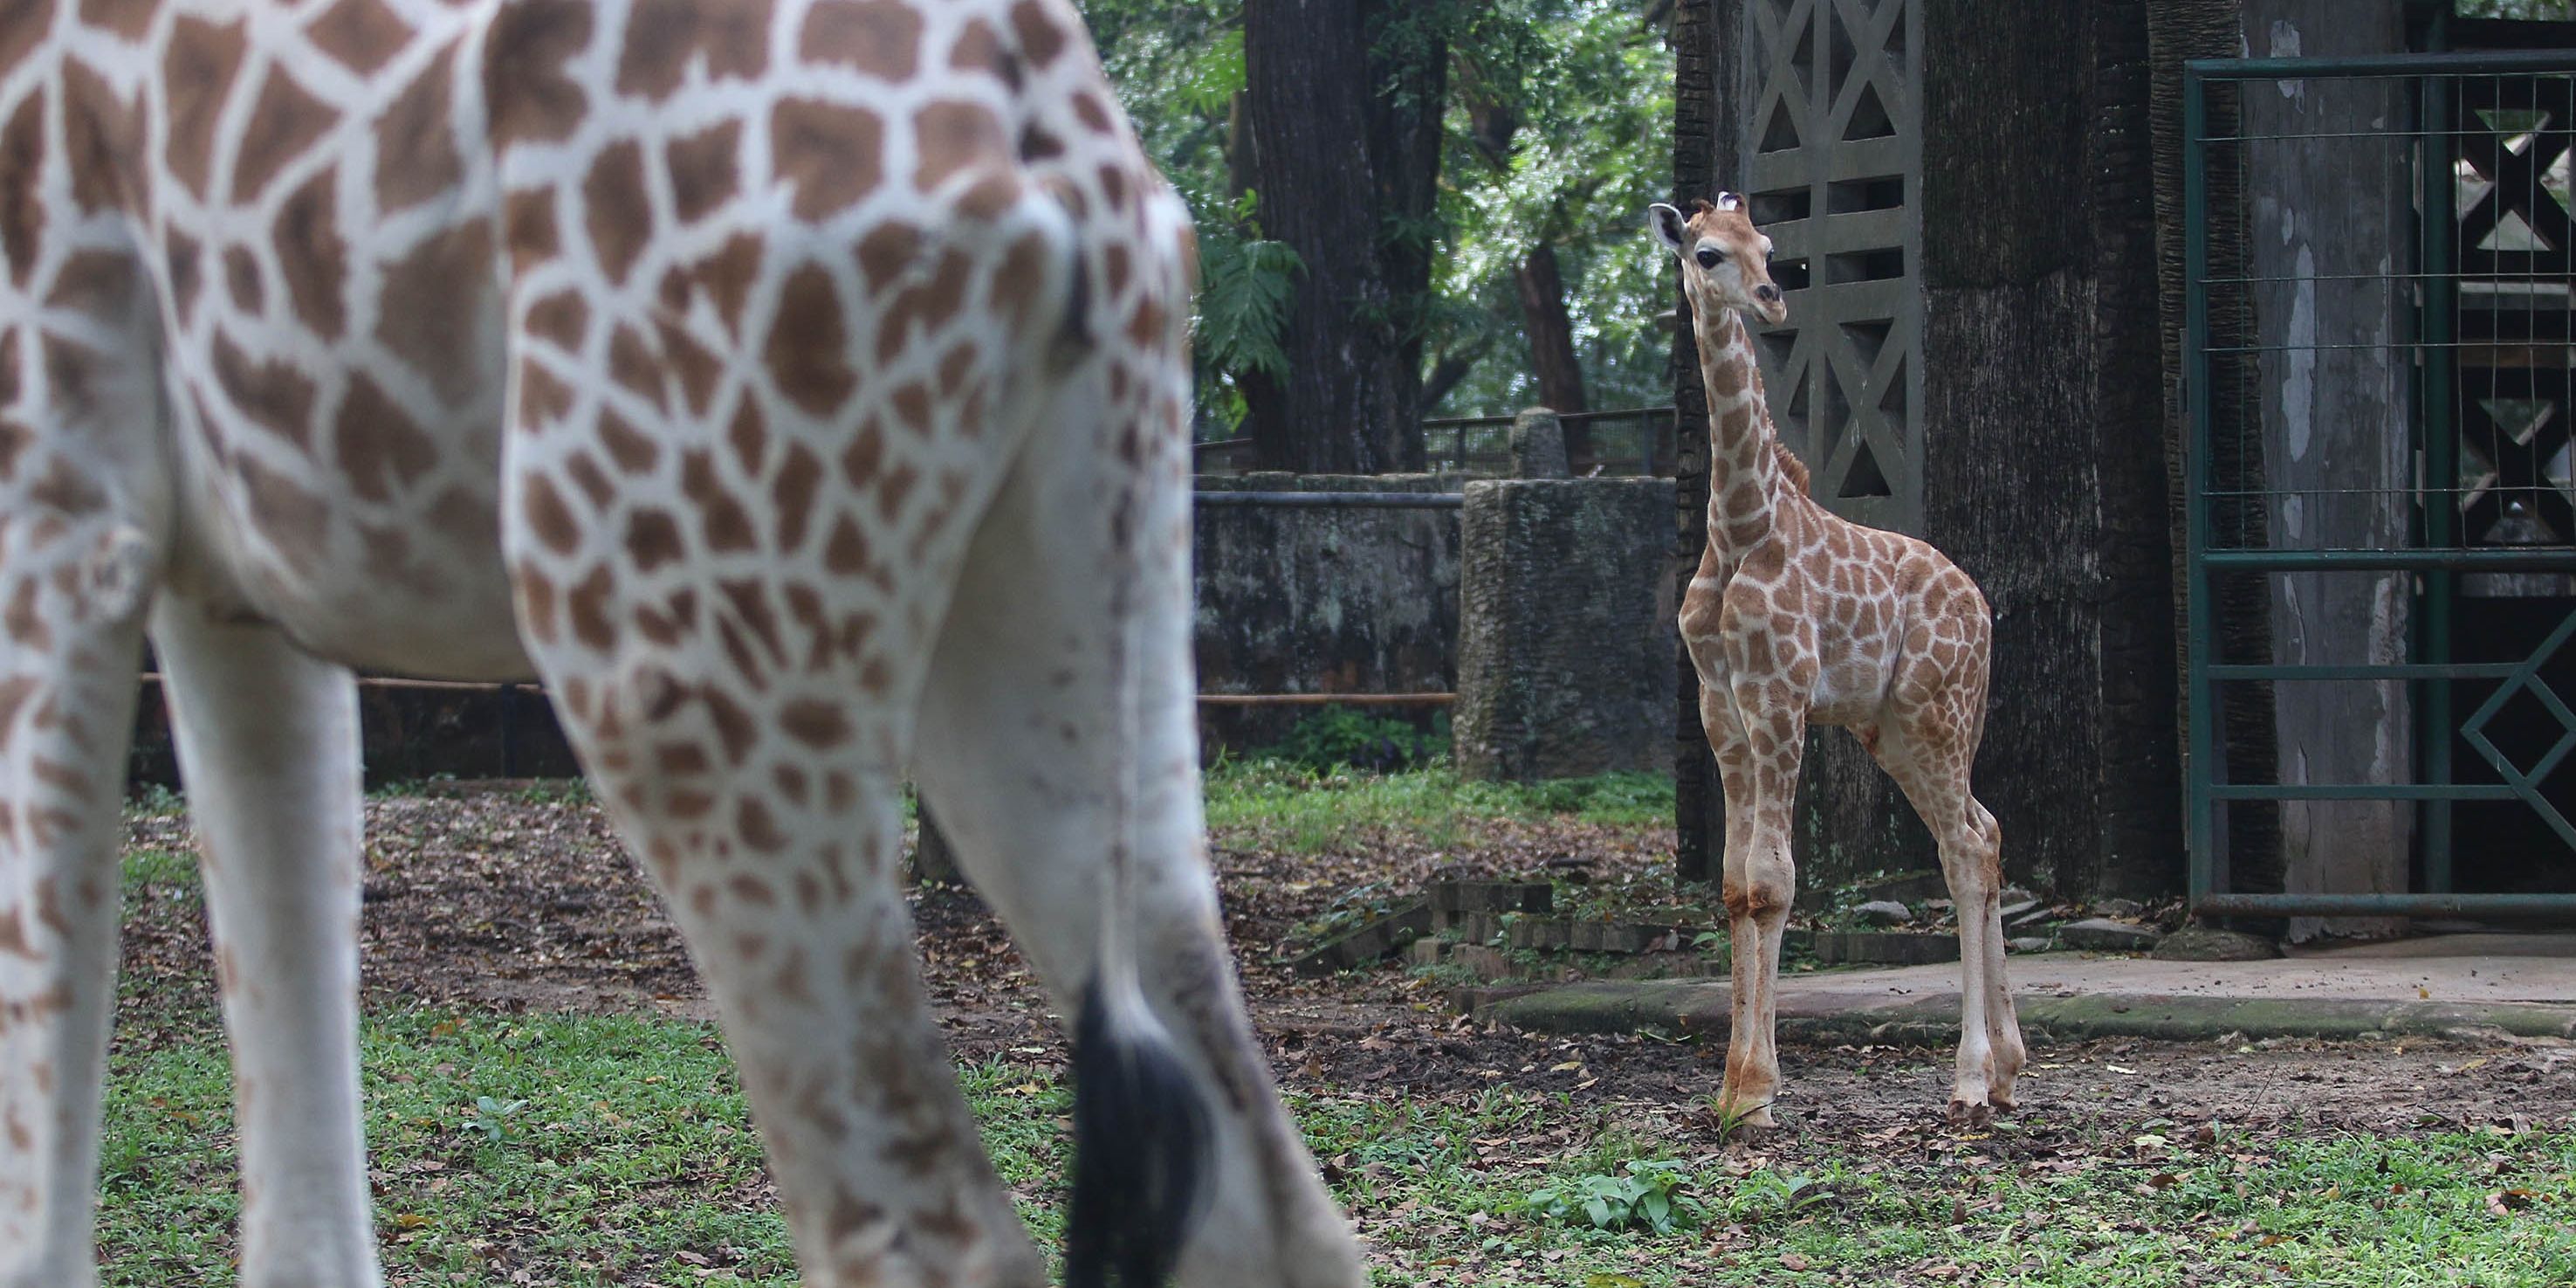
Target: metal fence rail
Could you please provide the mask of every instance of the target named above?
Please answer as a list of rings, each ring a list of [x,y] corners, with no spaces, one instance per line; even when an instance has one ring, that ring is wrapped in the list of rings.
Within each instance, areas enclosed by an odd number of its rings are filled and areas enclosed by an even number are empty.
[[[2551,838],[2576,853],[2575,711],[2556,686],[2576,624],[2576,473],[2568,382],[2576,361],[2576,223],[2569,219],[2569,157],[2576,152],[2576,52],[2539,52],[2189,61],[2184,81],[2185,487],[2190,898],[2202,912],[2265,915],[2552,915],[2576,913],[2576,893],[2455,891],[2462,811],[2521,808],[2520,846]],[[2388,802],[2411,892],[2295,893],[2231,891],[2231,847],[2256,833],[2229,810],[2321,810],[2357,802]],[[2333,734],[2365,746],[2410,726],[2412,743],[2375,750],[2366,776],[2310,780],[2303,743],[2337,710],[2317,686],[2360,695]],[[2317,638],[2318,622],[2350,622],[2360,605],[2387,638]],[[2326,229],[2284,266],[2256,238],[2289,243],[2303,218]],[[2271,765],[2230,738],[2269,724],[2281,741]],[[2339,180],[2353,208],[2327,210]]]

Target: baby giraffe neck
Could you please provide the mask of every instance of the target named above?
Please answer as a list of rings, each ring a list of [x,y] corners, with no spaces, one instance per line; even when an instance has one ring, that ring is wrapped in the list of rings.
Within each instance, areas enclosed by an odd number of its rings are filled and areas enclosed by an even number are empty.
[[[1698,318],[1701,365],[1707,395],[1711,442],[1709,508],[1710,540],[1737,554],[1749,549],[1769,534],[1782,466],[1756,360],[1747,330],[1734,310],[1721,310],[1715,318]]]

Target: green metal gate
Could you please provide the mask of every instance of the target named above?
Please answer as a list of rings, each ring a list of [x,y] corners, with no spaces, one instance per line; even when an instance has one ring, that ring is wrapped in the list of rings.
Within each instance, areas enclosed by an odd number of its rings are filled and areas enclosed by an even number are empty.
[[[2568,211],[2569,156],[2576,141],[2576,52],[2190,61],[2184,83],[2185,484],[2190,895],[2197,911],[2226,914],[2343,916],[2576,914],[2576,893],[2456,893],[2460,815],[2507,803],[2539,821],[2529,832],[2576,851],[2576,708],[2552,681],[2576,677],[2576,461],[2571,463],[2569,377],[2576,364],[2576,232]],[[2407,892],[2292,894],[2230,890],[2229,836],[2258,811],[2329,807],[2289,803],[2387,802],[2412,851]],[[2229,754],[2225,730],[2271,721],[2277,695],[2301,685],[2359,686],[2349,738],[2368,740],[2411,726],[2367,781],[2313,781]],[[2371,598],[2375,622],[2402,623],[2386,640],[2295,640],[2304,660],[2284,660],[2268,634],[2301,596],[2350,606]],[[2331,228],[2386,229],[2386,245],[2328,235],[2275,272],[2302,212],[2282,189],[2306,183],[2310,220]],[[2347,177],[2349,208],[2314,200]],[[2524,638],[2479,623],[2532,623]],[[2384,405],[2387,423],[2353,423]]]

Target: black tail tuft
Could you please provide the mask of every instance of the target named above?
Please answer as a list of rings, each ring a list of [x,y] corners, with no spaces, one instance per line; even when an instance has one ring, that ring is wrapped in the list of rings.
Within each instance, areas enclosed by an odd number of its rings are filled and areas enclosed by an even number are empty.
[[[1207,1106],[1178,1057],[1162,1038],[1123,1030],[1111,1019],[1096,979],[1085,990],[1073,1052],[1075,1160],[1067,1232],[1067,1288],[1163,1288],[1200,1208],[1211,1142]]]

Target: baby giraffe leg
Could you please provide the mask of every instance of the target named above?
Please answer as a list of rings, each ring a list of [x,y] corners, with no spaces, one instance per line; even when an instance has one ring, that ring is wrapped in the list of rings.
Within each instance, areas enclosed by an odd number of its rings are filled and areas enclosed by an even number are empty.
[[[1758,721],[1740,715],[1750,799],[1739,803],[1729,775],[1729,843],[1721,895],[1730,920],[1732,1016],[1728,1065],[1719,1111],[1751,1127],[1773,1125],[1771,1106],[1781,1082],[1774,1033],[1776,984],[1782,938],[1795,890],[1795,865],[1790,844],[1795,795],[1804,746],[1804,712],[1780,711]],[[1750,709],[1739,695],[1736,704],[1739,714]]]
[[[1991,815],[1970,793],[1967,774],[1974,747],[1960,749],[1941,721],[1902,721],[1881,740],[1878,758],[1935,835],[1959,924],[1963,985],[1962,1027],[1949,1106],[1951,1120],[1981,1127],[1995,1111],[2013,1107],[2013,1086],[2025,1055],[2005,971],[2000,906],[2000,832]]]

